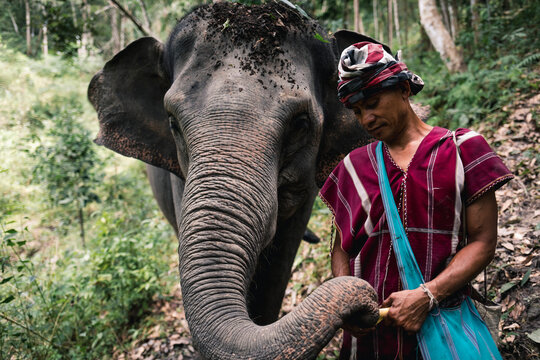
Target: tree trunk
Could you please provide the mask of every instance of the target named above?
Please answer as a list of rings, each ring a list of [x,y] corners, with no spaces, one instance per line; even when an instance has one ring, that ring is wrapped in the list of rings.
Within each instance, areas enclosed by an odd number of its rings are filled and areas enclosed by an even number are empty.
[[[70,0],[70,4],[72,13],[72,18],[73,24],[76,28],[78,25],[77,15],[76,8],[74,2],[74,0]]]
[[[137,0],[141,8],[143,15],[144,25],[147,29],[151,29],[151,25],[147,10],[147,9],[143,0]]]
[[[120,40],[119,25],[119,13],[117,9],[118,8],[113,7],[111,10],[110,14],[111,18],[111,39],[113,46],[113,53],[115,54],[119,52],[122,48],[120,43],[121,39]]]
[[[84,223],[84,216],[82,207],[79,206],[78,213],[80,229],[80,234],[83,248],[86,248],[85,238]]]
[[[42,50],[43,56],[45,59],[48,55],[48,37],[47,16],[47,12],[45,6],[41,3],[42,9],[43,20],[42,29],[42,36],[43,34],[42,43]]]
[[[474,42],[475,46],[478,45],[479,39],[478,23],[479,23],[478,7],[477,0],[471,0],[470,2],[471,10],[471,14],[472,20],[471,18],[472,23],[474,38]]]
[[[19,34],[19,30],[15,19],[11,11],[9,9],[8,12],[15,32],[17,34]]]
[[[400,32],[399,17],[398,4],[397,0],[393,0],[393,6],[394,22],[396,33],[396,37],[398,45],[399,46],[401,45]]]
[[[440,0],[440,7],[442,15],[443,22],[445,27],[449,32],[453,39],[453,35],[451,32],[451,27],[448,12],[448,4],[446,0]]]
[[[457,7],[456,0],[450,0],[449,3],[449,11],[450,21],[451,31],[454,41],[457,37],[457,35],[459,30],[458,26],[457,11]]]
[[[43,57],[47,57],[48,55],[48,42],[47,25],[45,22],[42,26],[42,33],[43,37],[42,42],[42,47]]]
[[[378,16],[377,4],[377,0],[373,0],[372,2],[373,6],[373,12],[374,30],[374,37],[376,40],[379,36]],[[378,39],[381,40],[383,39]]]
[[[405,28],[404,34],[405,36],[405,46],[409,45],[408,44],[408,28],[409,20],[408,22],[409,14],[409,5],[407,0],[404,0],[404,7],[405,17],[404,15],[405,24],[404,28]]]
[[[353,0],[353,4],[354,22],[354,30],[355,32],[359,32],[359,0]]]
[[[434,47],[439,53],[444,63],[451,72],[460,72],[466,70],[466,65],[460,52],[457,48],[449,33],[444,26],[441,16],[438,11],[435,0],[419,0],[420,21]]]
[[[385,32],[386,30],[384,25],[385,19],[384,14],[384,10],[383,6],[381,6],[380,11],[380,16],[379,20],[380,22],[378,38],[382,42],[386,42],[384,41],[385,37]]]
[[[120,49],[123,49],[126,45],[126,19],[123,17],[121,17],[120,20],[120,26],[119,30],[120,40]]]
[[[350,12],[348,6],[348,1],[345,1],[343,7],[343,27],[345,28],[349,28],[349,18]]]
[[[30,0],[24,0],[25,6],[26,29],[26,48],[27,46],[26,53],[29,57],[32,53],[31,48],[31,21],[30,4]]]
[[[81,41],[80,46],[78,52],[79,57],[84,59],[84,58],[88,57],[88,49],[90,45],[91,39],[91,34],[89,28],[89,22],[90,14],[89,9],[88,0],[82,0],[82,7],[81,11],[82,15],[82,25],[83,29],[82,30]]]
[[[393,14],[392,8],[393,4],[392,0],[388,0],[387,3],[387,15],[388,35],[388,45],[391,49],[392,48],[393,38],[393,28],[392,19],[393,17],[392,12]]]
[[[328,5],[326,0],[323,0],[322,3],[320,11],[320,13],[325,14],[328,10]],[[343,7],[346,7],[346,3],[345,6]]]
[[[361,15],[359,9],[359,0],[354,0],[353,2],[354,22],[354,31],[359,32],[365,35],[365,31]]]

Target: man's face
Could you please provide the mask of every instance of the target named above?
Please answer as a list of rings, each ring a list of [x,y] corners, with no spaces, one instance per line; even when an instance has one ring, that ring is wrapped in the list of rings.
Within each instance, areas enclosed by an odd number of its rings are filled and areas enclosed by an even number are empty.
[[[408,100],[408,92],[406,88],[397,87],[382,91],[356,103],[352,107],[356,116],[360,123],[369,134],[375,138],[385,142],[389,142],[399,136],[407,126],[406,119]]]

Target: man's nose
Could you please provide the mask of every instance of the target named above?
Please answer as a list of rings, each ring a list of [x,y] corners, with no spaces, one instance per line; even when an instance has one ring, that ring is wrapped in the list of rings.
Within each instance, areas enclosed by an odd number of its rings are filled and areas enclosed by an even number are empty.
[[[361,125],[367,129],[371,128],[376,119],[376,117],[370,112],[364,112],[362,115],[361,120],[360,118]]]

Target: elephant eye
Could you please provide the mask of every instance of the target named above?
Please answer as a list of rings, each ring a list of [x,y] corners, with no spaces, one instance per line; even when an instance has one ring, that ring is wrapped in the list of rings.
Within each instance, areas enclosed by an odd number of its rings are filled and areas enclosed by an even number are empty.
[[[174,116],[170,114],[168,115],[169,125],[170,128],[173,132],[180,133],[180,129]]]
[[[309,132],[310,126],[310,120],[308,115],[306,114],[300,114],[300,115],[294,118],[291,124],[290,129],[292,133],[291,135],[295,136],[301,136],[305,135]]]
[[[186,156],[189,156],[186,145],[182,130],[181,129],[176,119],[173,115],[169,114],[168,118],[169,120],[169,126],[176,144],[178,151],[183,154]]]
[[[287,156],[291,155],[295,153],[302,148],[308,143],[311,126],[311,122],[309,116],[305,112],[294,117],[289,124],[284,153]]]

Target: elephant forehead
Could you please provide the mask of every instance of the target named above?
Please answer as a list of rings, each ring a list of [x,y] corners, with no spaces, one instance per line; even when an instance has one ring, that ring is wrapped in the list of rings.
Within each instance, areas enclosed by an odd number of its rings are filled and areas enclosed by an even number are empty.
[[[235,44],[257,41],[256,47],[261,53],[268,54],[276,51],[276,47],[282,43],[288,33],[295,32],[304,32],[310,29],[315,30],[316,23],[306,17],[301,16],[297,11],[292,9],[283,3],[275,2],[259,6],[248,6],[237,3],[219,2],[207,7],[202,7],[193,14],[208,23],[210,35],[224,34]]]
[[[323,41],[317,40],[319,33],[324,33],[317,23],[301,14],[296,10],[280,2],[274,2],[260,6],[246,6],[238,3],[221,2],[199,8],[182,20],[175,31],[176,36],[171,36],[170,41],[181,43],[183,38],[190,37],[196,32],[196,44],[192,50],[198,54],[191,55],[199,57],[204,56],[209,64],[216,67],[223,65],[219,61],[228,57],[234,53],[238,68],[249,74],[262,73],[269,70],[287,80],[293,60],[290,58],[299,52],[297,48],[317,46],[330,47]]]

